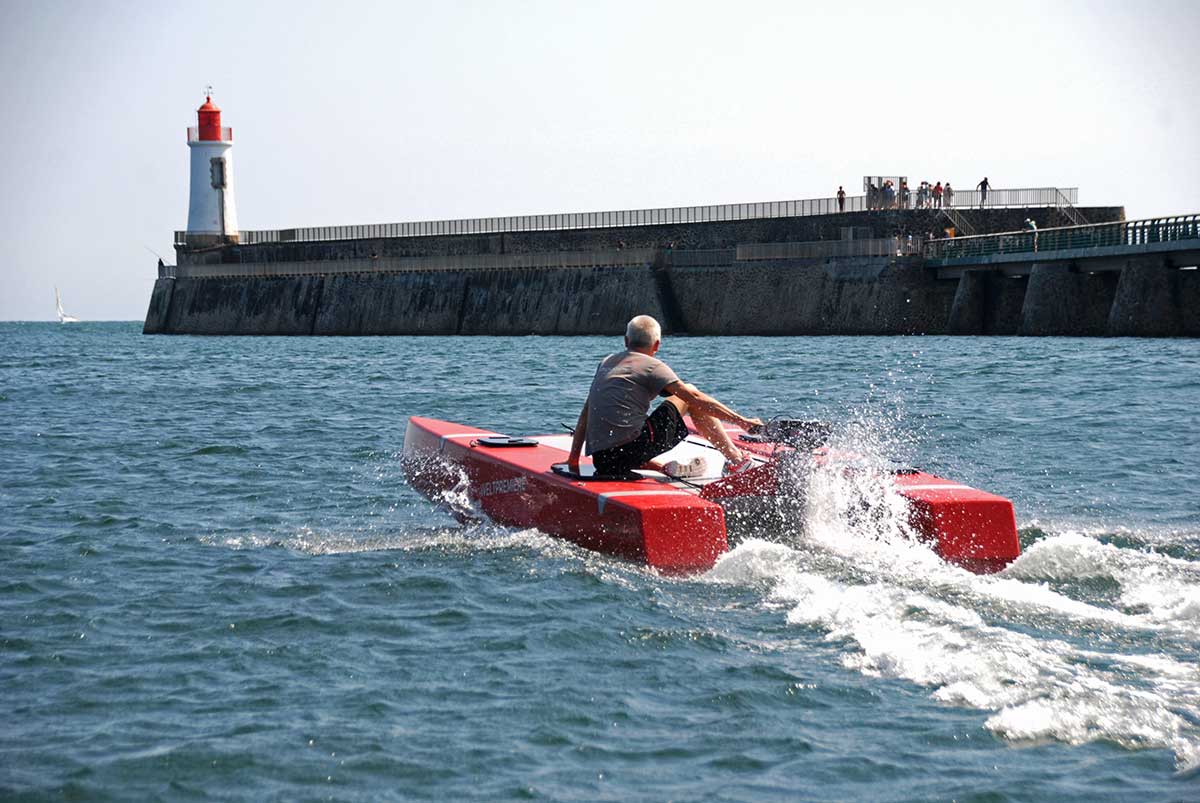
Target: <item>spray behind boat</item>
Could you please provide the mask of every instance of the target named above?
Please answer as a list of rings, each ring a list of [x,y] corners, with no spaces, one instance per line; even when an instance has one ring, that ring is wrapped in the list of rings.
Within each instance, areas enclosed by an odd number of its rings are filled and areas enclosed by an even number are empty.
[[[776,416],[751,431],[737,436],[739,442],[774,446],[769,469],[762,467],[761,472],[768,473],[773,487],[768,491],[732,488],[733,493],[726,495],[711,486],[721,497],[703,493],[721,504],[729,521],[731,537],[735,540],[751,537],[773,540],[791,540],[803,535],[809,483],[813,467],[813,453],[827,445],[834,431],[833,425],[825,421]],[[737,485],[753,481],[753,470],[744,479],[734,478],[732,484]]]
[[[853,485],[856,493],[846,494],[846,503],[839,511],[839,517],[850,529],[867,533],[877,533],[889,529],[880,523],[896,518],[891,508],[890,475],[913,473],[917,471],[885,459],[886,467],[857,453],[844,454],[829,445],[835,434],[835,425],[827,421],[777,416],[738,438],[740,442],[775,445],[772,457],[776,486],[773,493],[731,496],[720,501],[733,525],[731,529],[736,540],[747,537],[789,541],[803,537],[810,517],[809,503],[815,472],[821,472],[825,486],[830,482]]]

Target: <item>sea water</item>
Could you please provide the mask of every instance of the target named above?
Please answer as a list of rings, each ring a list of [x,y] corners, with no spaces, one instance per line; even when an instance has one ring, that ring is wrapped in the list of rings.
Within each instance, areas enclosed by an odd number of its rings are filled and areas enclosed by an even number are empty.
[[[680,375],[748,415],[820,418],[835,424],[835,440],[884,465],[897,460],[1013,499],[1025,554],[1000,574],[980,577],[944,563],[906,537],[902,502],[868,473],[816,475],[794,526],[770,539],[741,542],[706,574],[673,578],[527,530],[457,523],[407,486],[398,463],[408,415],[430,416],[518,435],[555,432],[576,417],[597,360],[619,347],[619,338],[247,338],[142,337],[139,324],[0,324],[0,797],[13,799],[442,800],[1200,800],[1200,341],[979,338],[667,338],[661,355]],[[844,515],[861,493],[874,495],[878,516]]]

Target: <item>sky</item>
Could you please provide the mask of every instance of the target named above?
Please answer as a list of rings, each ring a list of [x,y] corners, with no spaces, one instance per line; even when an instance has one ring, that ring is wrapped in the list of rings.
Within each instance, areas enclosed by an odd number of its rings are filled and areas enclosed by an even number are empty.
[[[799,199],[860,192],[863,175],[900,175],[971,188],[986,174],[994,187],[1078,187],[1080,205],[1123,205],[1130,219],[1200,211],[1200,2],[1167,0],[1142,2],[761,2],[352,2],[75,2],[0,0],[1,144],[9,156],[0,206],[5,252],[0,259],[0,321],[53,319],[55,287],[61,289],[68,312],[86,320],[141,320],[146,311],[159,254],[173,264],[172,232],[186,227],[189,153],[184,136],[208,85],[234,135],[233,171],[239,225],[255,229]]]

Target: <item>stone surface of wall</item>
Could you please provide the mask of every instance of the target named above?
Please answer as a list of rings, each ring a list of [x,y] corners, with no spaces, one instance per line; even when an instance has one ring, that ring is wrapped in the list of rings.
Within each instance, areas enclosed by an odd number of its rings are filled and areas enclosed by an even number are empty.
[[[144,333],[203,334],[321,335],[478,334],[500,335],[609,333],[623,330],[628,319],[642,312],[665,320],[652,267],[647,264],[640,267],[452,271],[233,278],[228,277],[161,279],[155,285],[144,327]]]
[[[820,335],[887,334],[1200,336],[1200,273],[1138,263],[1118,272],[1078,273],[1065,264],[1037,264],[1029,277],[1010,277],[991,270],[966,270],[960,278],[941,280],[915,258],[844,258],[737,262],[727,250],[725,261],[693,259],[685,252],[662,252],[651,262],[627,266],[412,271],[311,275],[160,279],[154,286],[144,329],[146,333],[323,335],[471,334],[486,335],[569,335],[618,333],[630,317],[643,312],[657,317],[668,332],[701,335]]]
[[[911,260],[884,258],[737,263],[730,252],[724,265],[674,265],[669,251],[651,263],[627,267],[545,268],[313,275],[160,279],[156,285],[144,328],[147,333],[335,335],[431,334],[548,335],[601,334],[621,331],[630,317],[643,313],[657,317],[669,332],[699,334],[879,334],[944,332],[957,281],[940,281]]]
[[[799,262],[767,261],[736,265],[676,268],[670,271],[671,282],[682,313],[682,328],[690,334],[727,335],[943,334],[957,282],[939,281],[907,259],[867,258]]]

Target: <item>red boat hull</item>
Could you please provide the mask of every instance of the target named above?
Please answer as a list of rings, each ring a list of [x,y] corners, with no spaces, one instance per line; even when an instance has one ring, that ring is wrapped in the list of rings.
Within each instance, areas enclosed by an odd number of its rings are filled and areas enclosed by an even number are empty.
[[[462,520],[482,515],[502,525],[533,528],[593,550],[640,562],[668,573],[708,570],[729,547],[725,506],[775,498],[781,475],[777,444],[741,443],[763,459],[758,467],[738,476],[696,483],[672,481],[660,475],[626,481],[582,480],[557,473],[551,467],[567,459],[566,436],[540,436],[535,445],[495,447],[482,440],[498,433],[432,419],[415,417],[409,420],[405,443],[405,471],[411,485],[429,498],[446,502]],[[894,476],[895,487],[908,502],[912,527],[944,559],[979,573],[999,571],[1021,553],[1011,501],[919,471]],[[810,456],[817,461],[832,459],[823,449]]]
[[[406,472],[412,485],[430,498],[446,493],[463,478],[446,471],[449,465],[463,470],[470,498],[488,518],[502,525],[534,528],[593,550],[641,562],[665,571],[684,572],[708,569],[728,547],[723,510],[718,504],[649,479],[633,482],[577,481],[553,472],[551,466],[567,458],[563,450],[543,445],[508,448],[487,448],[476,441],[496,433],[415,416],[409,422],[405,443]]]

